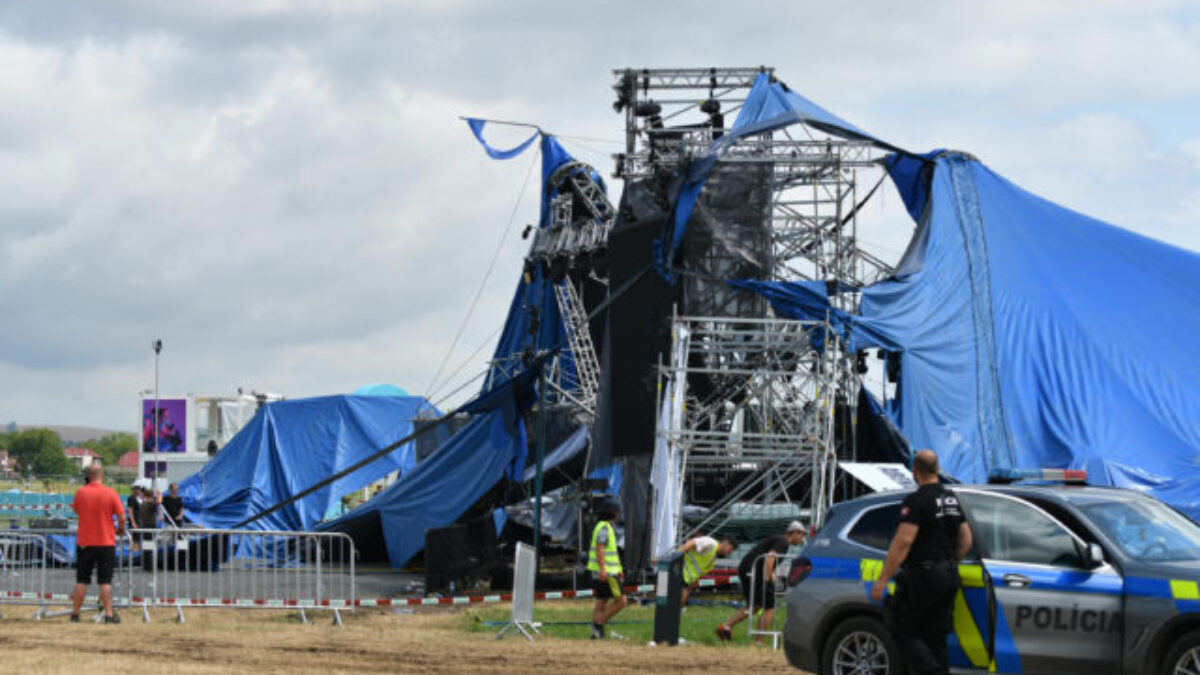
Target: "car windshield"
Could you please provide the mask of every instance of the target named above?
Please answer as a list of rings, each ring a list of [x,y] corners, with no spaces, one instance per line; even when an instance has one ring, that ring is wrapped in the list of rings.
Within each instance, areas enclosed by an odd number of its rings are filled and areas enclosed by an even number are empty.
[[[1200,526],[1163,504],[1147,499],[1101,502],[1081,506],[1082,510],[1107,534],[1126,555],[1145,562],[1191,560],[1200,559]]]

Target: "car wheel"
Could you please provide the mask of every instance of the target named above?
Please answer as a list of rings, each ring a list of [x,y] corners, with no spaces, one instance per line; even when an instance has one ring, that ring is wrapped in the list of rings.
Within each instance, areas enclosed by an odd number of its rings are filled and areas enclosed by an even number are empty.
[[[829,636],[822,651],[822,674],[827,675],[889,675],[902,672],[898,652],[887,631],[879,620],[869,617],[855,617],[842,622]]]
[[[1200,675],[1200,631],[1193,631],[1176,640],[1168,654],[1163,667],[1162,672],[1167,675]]]

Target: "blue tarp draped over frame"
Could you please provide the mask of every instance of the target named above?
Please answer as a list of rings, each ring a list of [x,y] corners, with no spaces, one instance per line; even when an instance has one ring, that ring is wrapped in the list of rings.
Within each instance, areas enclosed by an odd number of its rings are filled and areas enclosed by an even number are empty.
[[[789,89],[786,85],[762,72],[756,79],[732,127],[722,137],[715,141],[706,153],[691,163],[675,204],[672,227],[667,246],[658,245],[662,250],[658,251],[658,271],[673,282],[672,263],[686,233],[687,225],[709,173],[724,151],[745,136],[769,132],[796,123],[803,123],[842,137],[865,140],[887,148],[893,148]]]
[[[560,366],[569,372],[574,368],[552,284],[546,270],[535,265],[526,269],[519,281],[493,356],[493,367],[478,397],[460,410],[474,415],[470,421],[414,470],[376,496],[344,516],[321,525],[322,530],[336,530],[364,518],[378,516],[391,565],[400,568],[424,547],[425,530],[452,524],[503,476],[518,480],[526,471],[527,441],[524,426],[517,411],[529,408],[536,384],[534,380],[545,360],[533,356],[561,350]],[[542,161],[542,193],[539,228],[550,226],[550,204],[558,192],[547,184],[554,173],[575,160],[551,135],[540,133]],[[467,120],[475,136],[493,158],[504,159],[520,154],[533,139],[509,151],[496,151],[481,138],[483,124],[477,120]],[[593,178],[603,187],[603,181],[593,172]]]
[[[497,409],[474,417],[446,443],[413,470],[372,499],[340,518],[321,525],[320,530],[336,530],[340,524],[378,512],[391,566],[400,568],[423,549],[426,529],[451,525],[508,471],[518,456],[523,456],[527,448],[523,424],[511,410]]]
[[[338,530],[353,521],[378,515],[391,567],[400,568],[423,549],[426,529],[451,525],[505,475],[520,477],[527,448],[527,440],[521,414],[532,405],[533,380],[540,375],[545,358],[533,359],[522,375],[498,384],[458,410],[473,414],[467,424],[412,471],[406,474],[381,493],[340,518],[320,524],[321,531]]]
[[[1200,514],[1200,363],[1191,347],[1200,327],[1200,255],[1113,226],[1056,205],[1019,188],[964,154],[938,152],[922,157],[895,157],[887,166],[910,213],[921,223],[893,278],[863,290],[860,316],[834,316],[859,349],[874,346],[903,350],[895,417],[912,446],[938,450],[946,470],[962,481],[982,482],[993,468],[1086,468],[1090,482],[1144,489],[1197,518]],[[797,284],[744,284],[740,286],[764,293],[780,315],[808,319],[824,314],[820,296]]]
[[[206,466],[179,485],[188,518],[211,528],[228,528],[282,501],[412,433],[414,420],[418,415],[437,416],[439,412],[422,397],[355,396],[351,395],[280,401],[265,404],[252,419]],[[373,463],[247,526],[258,530],[300,530],[313,528],[342,495],[364,487],[393,471],[409,471],[415,464],[414,448],[411,441]]]
[[[777,315],[798,320],[815,321],[828,321],[836,332],[849,340],[852,350],[874,347],[882,347],[894,351],[900,347],[886,334],[882,332],[870,321],[831,306],[826,289],[826,281],[767,282],[749,279],[726,282],[731,286],[755,292],[767,298]]]
[[[562,349],[563,353],[561,361],[568,374],[573,374],[574,363],[567,344],[566,335],[554,293],[553,282],[542,265],[534,265],[525,272],[518,283],[497,347],[493,355],[493,368],[488,381],[501,381],[521,371],[523,367],[521,360],[526,355],[544,350]],[[559,193],[546,183],[556,171],[575,160],[552,135],[544,134],[541,142],[543,184],[540,228],[550,227],[550,203]],[[593,173],[593,177],[603,188],[604,182]]]

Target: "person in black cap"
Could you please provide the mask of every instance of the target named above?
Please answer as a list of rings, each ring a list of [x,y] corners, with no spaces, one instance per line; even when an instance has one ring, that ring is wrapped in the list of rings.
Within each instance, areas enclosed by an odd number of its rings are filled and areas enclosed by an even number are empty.
[[[879,577],[872,586],[871,599],[879,603],[887,586],[895,574],[895,591],[885,605],[884,620],[910,670],[919,674],[948,674],[947,636],[952,627],[954,598],[960,583],[957,564],[972,547],[972,535],[956,496],[940,483],[938,457],[932,450],[923,450],[914,455],[912,473],[919,487],[902,502],[899,523]]]
[[[775,595],[774,576],[777,559],[786,554],[790,546],[802,544],[805,534],[805,527],[798,521],[791,521],[784,535],[772,535],[761,540],[742,558],[737,572],[744,600],[750,605],[752,600],[756,612],[761,612],[758,620],[759,630],[767,630],[773,620],[775,608]],[[737,609],[727,621],[716,628],[717,637],[723,641],[731,641],[733,628],[748,617],[749,611],[748,606]],[[759,636],[756,640],[760,645],[763,639]]]

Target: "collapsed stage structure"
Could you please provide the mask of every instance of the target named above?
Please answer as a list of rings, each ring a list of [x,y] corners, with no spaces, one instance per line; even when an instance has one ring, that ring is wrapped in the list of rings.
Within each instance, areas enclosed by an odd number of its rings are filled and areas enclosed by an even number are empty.
[[[609,388],[609,401],[621,396],[620,418],[601,419],[614,430],[614,446],[627,449],[631,467],[645,467],[636,457],[652,453],[651,554],[660,555],[694,532],[719,533],[735,527],[754,536],[794,518],[816,525],[833,499],[837,461],[858,455],[854,432],[860,373],[842,338],[824,320],[801,321],[773,318],[762,297],[727,283],[732,280],[799,280],[853,290],[888,274],[889,267],[857,246],[857,215],[882,178],[881,151],[868,141],[840,138],[810,126],[753,129],[776,112],[779,83],[770,68],[616,70],[615,105],[625,115],[625,151],[616,157],[617,175],[625,179],[621,213],[648,231],[641,242],[659,303],[630,322],[614,311],[610,324],[658,327],[660,340],[636,366],[658,368],[657,399],[650,400],[633,385]],[[639,561],[638,528],[628,515],[644,512],[637,498],[626,494],[627,550]],[[610,345],[615,363],[636,350],[636,336]],[[853,293],[837,296],[850,309]],[[630,425],[627,419],[640,419],[645,428]],[[684,504],[699,507],[684,515]]]
[[[912,153],[882,141],[790,90],[769,67],[614,70],[614,110],[624,116],[624,149],[613,158],[623,189],[616,205],[599,170],[574,158],[554,135],[537,128],[514,149],[496,149],[484,137],[489,121],[469,118],[470,129],[493,159],[512,159],[535,145],[541,151],[541,209],[503,328],[477,398],[338,473],[370,480],[371,464],[424,434],[438,446],[379,495],[320,528],[350,532],[362,550],[379,549],[399,568],[433,540],[426,533],[469,521],[468,540],[508,523],[563,546],[581,546],[598,497],[620,495],[626,566],[635,571],[693,532],[759,534],[794,518],[818,526],[834,500],[848,495],[852,482],[836,469],[845,460],[905,460],[911,447],[933,447],[952,477],[976,483],[1005,468],[1087,468],[1095,483],[1144,488],[1193,515],[1200,514],[1200,364],[1187,349],[1200,326],[1200,257],[1063,209],[1011,185],[963,152]],[[890,178],[917,227],[907,250],[894,266],[862,250],[859,218]],[[862,385],[869,349],[882,359],[889,395],[879,400]],[[253,522],[319,490],[289,485],[252,503],[282,501],[241,523]],[[1171,317],[1147,331],[1147,317]]]
[[[541,137],[544,182],[542,215],[491,371],[507,376],[518,370],[521,356],[559,345],[540,410],[570,414],[592,430],[587,472],[616,467],[621,476],[626,556],[634,570],[696,531],[756,533],[798,518],[816,525],[833,499],[838,458],[855,459],[861,362],[827,321],[774,318],[765,298],[730,280],[799,280],[840,289],[836,305],[850,309],[857,289],[890,273],[888,265],[857,247],[857,215],[883,182],[882,150],[872,140],[841,138],[814,126],[795,133],[786,126],[756,128],[792,102],[770,68],[616,70],[614,109],[625,117],[625,151],[617,155],[614,176],[625,181],[619,208],[611,206],[598,171],[571,158],[552,135],[539,132],[513,150],[496,150],[483,141],[484,120],[469,121],[492,158],[508,159]],[[578,521],[586,520],[587,501],[580,501]]]

